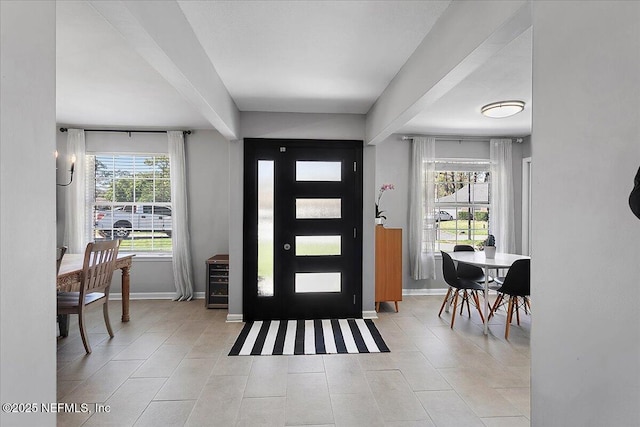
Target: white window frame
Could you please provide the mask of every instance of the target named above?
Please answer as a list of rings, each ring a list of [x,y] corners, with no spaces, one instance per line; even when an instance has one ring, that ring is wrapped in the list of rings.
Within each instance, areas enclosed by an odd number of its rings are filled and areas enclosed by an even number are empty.
[[[440,227],[445,221],[438,221],[440,211],[455,211],[454,221],[458,221],[457,215],[460,209],[470,209],[475,217],[476,209],[481,210],[485,210],[490,213],[491,175],[488,177],[487,202],[445,202],[439,201],[437,197],[434,206],[434,215],[436,219],[436,237],[435,242],[437,254],[442,249],[442,239],[440,239]],[[481,172],[490,173],[490,159],[484,159],[454,158],[452,159],[440,158],[435,160],[435,170],[436,174],[442,172]],[[453,245],[458,244],[458,233],[456,231],[456,241]],[[435,192],[437,196],[437,182],[435,182],[436,187]],[[454,248],[445,248],[442,250],[451,250]],[[473,238],[463,240],[474,240]],[[488,229],[488,220],[487,222],[487,231]],[[465,241],[463,244],[469,244]],[[482,233],[483,238],[485,233]]]
[[[141,215],[144,214],[145,207],[152,206],[155,212],[155,207],[165,207],[172,208],[172,202],[156,202],[155,200],[151,202],[142,202],[138,201],[130,202],[97,201],[95,197],[96,193],[96,178],[95,161],[96,157],[107,156],[154,157],[168,157],[168,153],[150,152],[146,153],[134,152],[101,152],[97,151],[86,155],[86,178],[87,188],[85,201],[86,210],[88,241],[99,240],[110,236],[100,236],[96,229],[96,206],[107,206],[112,208],[123,206],[132,206],[135,210],[142,209]],[[156,256],[163,257],[172,255],[173,245],[171,244],[168,250],[154,250],[153,248],[155,241],[160,239],[159,233],[163,233],[162,238],[172,240],[171,231],[167,233],[160,230],[154,230],[157,221],[152,216],[151,225],[151,236],[147,237],[151,240],[151,250],[136,250],[132,248],[133,244],[132,240],[124,239],[120,247],[119,252],[131,253],[144,256]],[[155,176],[154,179],[154,200],[155,198]],[[171,224],[170,216],[167,224]],[[170,189],[170,176],[168,182]],[[135,182],[135,174],[133,178]]]

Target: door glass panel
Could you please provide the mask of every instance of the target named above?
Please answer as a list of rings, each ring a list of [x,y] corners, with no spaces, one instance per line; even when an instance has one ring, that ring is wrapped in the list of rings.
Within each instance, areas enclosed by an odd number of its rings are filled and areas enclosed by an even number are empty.
[[[296,219],[330,219],[341,218],[341,198],[329,199],[315,199],[296,198]]]
[[[295,292],[300,293],[336,292],[341,292],[341,272],[330,272],[326,273],[295,273]]]
[[[258,160],[258,256],[258,296],[274,296],[274,284],[273,280],[274,270],[274,176],[274,160]]]
[[[341,181],[341,176],[342,162],[309,161],[296,161],[296,181]]]
[[[318,256],[341,255],[341,235],[321,235],[319,236],[296,236],[296,256]]]

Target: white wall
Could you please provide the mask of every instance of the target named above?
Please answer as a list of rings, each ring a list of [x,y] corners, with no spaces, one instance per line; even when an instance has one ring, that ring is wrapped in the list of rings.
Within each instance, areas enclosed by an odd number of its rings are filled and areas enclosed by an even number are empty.
[[[534,25],[533,48],[533,118],[532,145],[533,162],[532,297],[534,324],[531,333],[531,390],[532,426],[640,426],[640,323],[638,315],[640,296],[640,221],[633,216],[628,206],[628,198],[640,160],[640,2],[535,2],[533,6]],[[613,217],[603,216],[604,211],[616,213]]]
[[[194,287],[196,292],[204,292],[206,287],[205,260],[218,253],[229,253],[229,211],[228,207],[229,193],[229,142],[215,130],[193,130],[191,135],[185,136],[185,155],[187,175],[187,188],[189,200],[189,224],[191,243],[192,266],[194,275]],[[176,293],[173,278],[172,260],[167,257],[135,257],[131,274],[131,296],[152,297],[166,297]],[[149,153],[167,151],[167,134],[154,134],[134,133],[129,136],[125,133],[110,133],[86,132],[87,152],[103,151]],[[65,192],[63,188],[58,190],[58,241],[62,242],[64,230],[64,202]],[[64,157],[67,134],[58,132],[58,148],[61,158]],[[112,293],[121,293],[121,274],[115,273],[113,281]]]
[[[354,114],[322,114],[300,113],[275,113],[253,112],[241,112],[241,128],[240,133],[242,138],[298,138],[321,139],[341,139],[364,140],[364,115]]]
[[[1,80],[0,93],[1,113],[0,174],[0,403],[30,402],[43,403],[56,401],[56,344],[55,267],[54,262],[55,244],[55,160],[53,155],[55,150],[55,3],[46,1],[14,2],[1,1],[0,8],[2,35],[0,53]],[[0,424],[8,426],[54,426],[56,422],[55,414],[13,414],[0,412]]]
[[[187,137],[186,153],[188,177],[189,209],[192,260],[194,271],[194,285],[197,292],[205,292],[206,280],[206,269],[205,260],[216,254],[229,254],[229,199],[230,195],[229,174],[230,165],[228,161],[230,143],[221,134],[213,130],[197,130]]]
[[[438,257],[436,263],[436,279],[416,281],[411,277],[409,259],[408,240],[409,198],[409,175],[411,160],[411,141],[402,141],[402,135],[394,134],[377,145],[375,185],[375,197],[381,185],[385,183],[395,183],[395,190],[385,192],[381,200],[381,209],[386,211],[387,220],[385,226],[391,228],[401,228],[403,232],[403,289],[413,292],[427,290],[440,290],[447,287],[442,277],[442,268]],[[489,159],[489,142],[467,141],[462,142],[446,141],[437,141],[436,148],[436,156],[444,158],[466,158]],[[513,143],[513,173],[516,243],[516,248],[520,248],[522,239],[521,231],[522,205],[521,198],[522,164],[523,153],[529,150],[529,138],[525,138],[523,143]]]
[[[316,139],[341,139],[364,140],[364,116],[353,114],[320,114],[243,112],[241,116],[241,138],[285,138]],[[231,145],[229,160],[230,168],[230,282],[229,313],[232,318],[238,318],[242,313],[242,229],[243,207],[242,199],[243,189],[243,146],[242,141],[233,141]],[[375,157],[375,147],[364,147],[364,173],[363,254],[363,310],[372,311],[374,306],[374,290],[373,274],[374,269],[373,234],[373,202],[372,193],[373,179],[366,179],[373,176]]]

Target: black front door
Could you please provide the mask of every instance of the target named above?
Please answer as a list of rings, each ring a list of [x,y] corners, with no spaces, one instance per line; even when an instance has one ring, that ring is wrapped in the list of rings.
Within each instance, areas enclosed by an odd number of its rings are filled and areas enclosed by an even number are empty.
[[[362,141],[245,139],[244,152],[244,244],[243,311],[245,320],[343,318],[361,316],[362,297]]]

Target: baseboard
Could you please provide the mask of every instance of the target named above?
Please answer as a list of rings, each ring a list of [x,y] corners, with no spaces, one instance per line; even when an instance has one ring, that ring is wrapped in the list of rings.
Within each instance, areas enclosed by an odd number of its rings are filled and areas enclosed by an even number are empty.
[[[372,311],[362,311],[362,318],[365,319],[376,319],[378,318],[377,313],[375,310],[370,310]]]
[[[129,298],[131,300],[173,300],[175,297],[175,292],[137,292],[135,293],[130,293]],[[122,300],[122,293],[110,293],[109,298],[112,300]],[[204,299],[205,292],[195,292],[194,299]]]
[[[241,314],[228,314],[227,317],[226,322],[231,323],[243,322],[243,315]]]
[[[403,289],[402,293],[404,297],[405,296],[419,296],[440,295],[445,295],[448,288],[441,288],[439,289]]]
[[[227,317],[226,322],[230,323],[239,322],[243,322],[243,315],[241,314],[228,314]],[[362,314],[362,318],[365,319],[376,319],[378,318],[377,314],[375,310],[371,310],[373,311],[363,311]]]

